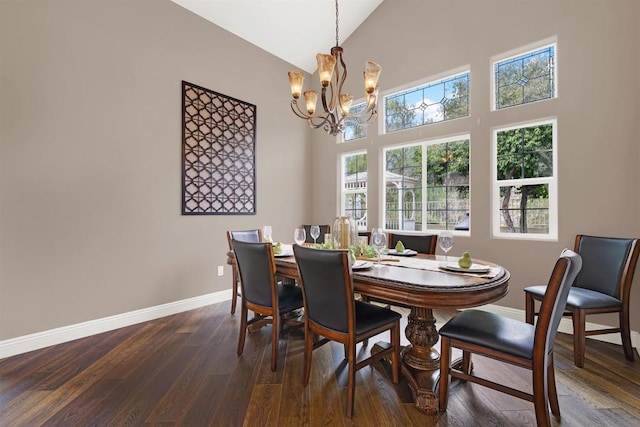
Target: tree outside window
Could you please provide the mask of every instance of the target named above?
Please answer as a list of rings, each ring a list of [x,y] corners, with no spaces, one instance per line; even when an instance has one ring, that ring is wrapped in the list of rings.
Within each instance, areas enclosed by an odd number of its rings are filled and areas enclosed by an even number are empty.
[[[385,177],[384,224],[386,229],[393,230],[419,231],[453,229],[464,220],[469,213],[469,137],[457,137],[419,143],[396,148],[384,149]]]
[[[556,214],[555,145],[555,120],[523,126],[494,131],[495,171],[494,197],[497,197],[496,218],[494,218],[494,235],[500,236],[517,235],[529,235],[533,237],[553,237],[557,235]]]

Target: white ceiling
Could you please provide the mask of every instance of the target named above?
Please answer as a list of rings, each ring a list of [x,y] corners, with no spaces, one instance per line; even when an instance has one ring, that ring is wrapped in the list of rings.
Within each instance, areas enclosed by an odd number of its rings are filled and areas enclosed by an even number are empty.
[[[335,0],[171,0],[183,7],[236,35],[305,71],[312,73],[317,69],[315,55],[320,52],[328,53],[335,44]],[[339,5],[339,43],[343,43],[383,0],[340,0]]]

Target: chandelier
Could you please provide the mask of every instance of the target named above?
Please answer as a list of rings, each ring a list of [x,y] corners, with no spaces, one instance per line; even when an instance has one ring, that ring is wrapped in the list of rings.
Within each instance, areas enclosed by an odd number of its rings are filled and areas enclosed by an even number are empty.
[[[357,112],[350,112],[353,101],[353,96],[342,92],[343,86],[347,76],[347,69],[342,57],[343,49],[339,46],[338,27],[339,21],[338,0],[335,0],[336,14],[336,44],[331,50],[331,54],[318,53],[316,56],[319,76],[322,88],[321,93],[322,111],[316,113],[317,94],[315,90],[304,91],[305,109],[303,110],[298,103],[302,91],[304,75],[301,71],[292,71],[288,73],[293,99],[291,103],[291,108],[295,115],[306,120],[310,127],[314,129],[322,127],[325,131],[334,136],[343,132],[347,124],[365,124],[377,116],[377,103],[379,87],[377,83],[381,70],[380,64],[370,61],[366,62],[364,73],[364,81],[366,100],[364,108]]]

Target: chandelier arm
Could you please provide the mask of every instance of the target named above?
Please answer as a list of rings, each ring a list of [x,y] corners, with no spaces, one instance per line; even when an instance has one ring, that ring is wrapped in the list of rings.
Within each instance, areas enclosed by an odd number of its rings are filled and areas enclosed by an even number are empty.
[[[319,127],[329,128],[333,129],[335,126],[332,120],[330,115],[324,115],[326,116],[313,117],[309,117],[307,120],[307,124],[314,129],[321,128]]]
[[[321,99],[324,112],[329,114],[332,113],[333,92],[333,88],[330,82],[331,95],[331,99],[328,105],[327,102],[327,87],[322,87],[321,94]]]
[[[290,105],[293,112],[297,117],[305,119],[308,119],[310,116],[302,111],[299,106],[296,99],[293,99]]]
[[[315,119],[324,117],[326,113],[319,114],[321,113],[311,115],[301,109],[296,99],[293,99],[290,104],[291,108],[295,115],[299,117],[299,118],[308,119],[312,118]]]
[[[342,91],[344,83],[347,77],[347,68],[342,56],[342,52],[341,50],[338,54],[338,59],[342,69],[342,76],[340,76],[336,75],[336,81],[337,83],[338,77],[340,78],[338,86],[338,94],[342,94]],[[339,70],[338,66],[336,64],[336,70]]]

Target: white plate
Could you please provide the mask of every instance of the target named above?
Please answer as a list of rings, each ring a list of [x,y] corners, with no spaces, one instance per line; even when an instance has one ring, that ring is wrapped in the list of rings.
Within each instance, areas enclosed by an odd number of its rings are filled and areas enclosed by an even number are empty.
[[[409,249],[405,249],[404,251],[400,252],[399,252],[394,249],[390,249],[388,252],[389,255],[404,256],[412,256],[417,255],[417,251]]]
[[[373,263],[367,261],[357,260],[352,266],[352,270],[360,270],[369,268],[373,267]]]
[[[274,257],[285,257],[292,256],[294,255],[293,251],[282,251],[281,253],[275,254],[274,253]]]
[[[485,273],[490,271],[490,267],[485,265],[478,264],[474,264],[469,268],[463,268],[459,266],[456,261],[456,263],[444,263],[440,264],[440,268],[446,270],[459,272],[480,273]]]
[[[292,256],[294,255],[293,250],[293,245],[287,244],[281,244],[281,252],[277,254],[274,254],[275,257],[285,257]]]

